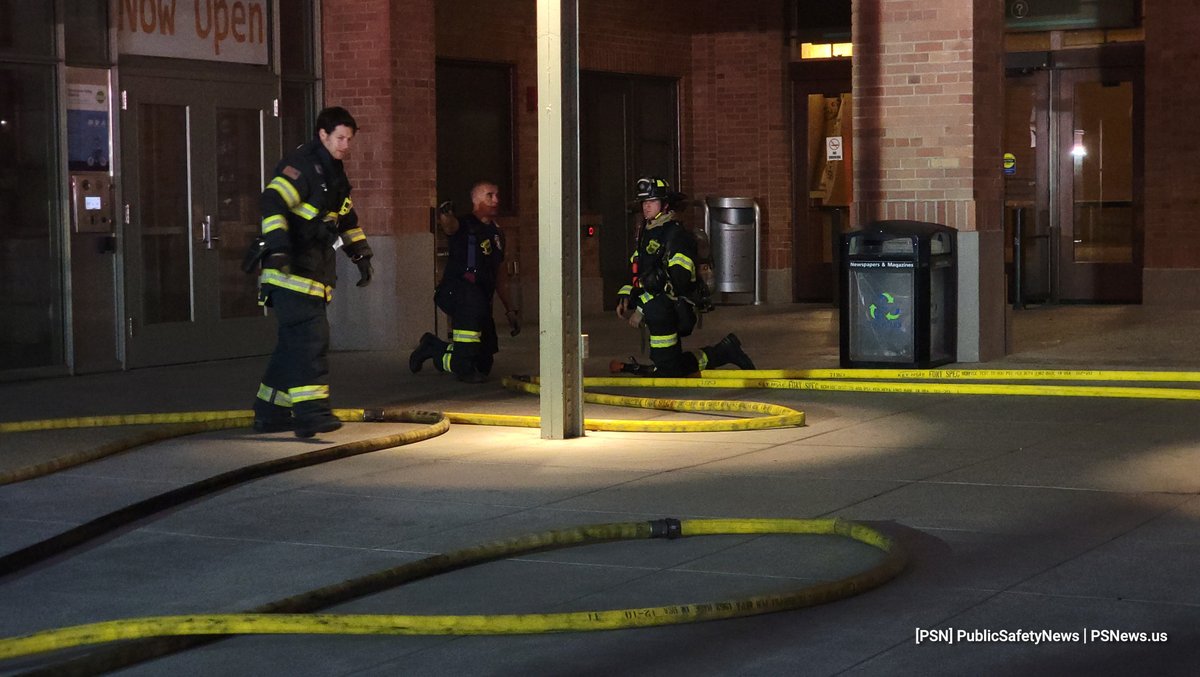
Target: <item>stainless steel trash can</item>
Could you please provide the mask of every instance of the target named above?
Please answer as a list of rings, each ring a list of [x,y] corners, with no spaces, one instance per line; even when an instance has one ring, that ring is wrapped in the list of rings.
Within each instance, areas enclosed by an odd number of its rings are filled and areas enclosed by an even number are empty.
[[[710,236],[715,282],[714,294],[753,294],[753,304],[761,304],[759,279],[761,274],[761,211],[756,201],[749,197],[731,197],[711,196],[705,199],[705,232]]]

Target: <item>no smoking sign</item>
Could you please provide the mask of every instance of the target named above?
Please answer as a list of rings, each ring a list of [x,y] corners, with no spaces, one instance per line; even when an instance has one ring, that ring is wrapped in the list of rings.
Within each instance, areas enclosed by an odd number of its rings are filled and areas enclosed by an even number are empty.
[[[830,137],[826,137],[826,153],[828,161],[838,161],[843,159],[843,140],[841,136],[834,136]]]

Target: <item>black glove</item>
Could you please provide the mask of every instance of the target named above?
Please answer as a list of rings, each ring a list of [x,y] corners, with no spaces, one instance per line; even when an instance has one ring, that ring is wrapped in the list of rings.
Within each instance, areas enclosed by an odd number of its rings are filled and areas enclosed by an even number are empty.
[[[284,273],[290,273],[290,254],[286,252],[275,252],[266,255],[263,259],[262,265],[264,269],[276,269]]]
[[[267,256],[267,247],[265,239],[261,236],[258,236],[253,239],[244,256],[242,264],[242,270],[246,273],[256,273],[258,270],[263,259]]]
[[[350,259],[358,268],[360,275],[360,279],[356,284],[357,287],[365,287],[370,283],[373,272],[373,268],[371,263],[372,255],[368,253],[354,256]]]
[[[666,273],[662,268],[656,266],[643,271],[639,271],[638,278],[639,283],[642,288],[654,294],[658,294],[664,291],[669,279]]]
[[[510,326],[510,336],[518,336],[521,330],[518,311],[513,309],[506,311],[506,318]]]

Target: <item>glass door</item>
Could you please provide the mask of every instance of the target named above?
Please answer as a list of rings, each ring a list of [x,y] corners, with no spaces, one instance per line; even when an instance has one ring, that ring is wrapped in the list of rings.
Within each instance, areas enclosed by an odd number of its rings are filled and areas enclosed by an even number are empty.
[[[273,327],[257,303],[256,278],[239,270],[244,251],[260,227],[258,201],[267,173],[279,157],[278,120],[273,115],[274,86],[267,84],[223,83],[128,77],[121,82],[127,96],[121,113],[124,190],[127,220],[125,243],[126,298],[129,366],[145,366],[267,354],[272,348]]]
[[[1009,301],[1019,307],[1026,303],[1044,303],[1051,299],[1052,269],[1049,200],[1049,122],[1048,107],[1051,71],[1039,70],[1008,76],[1006,90],[1006,113],[1003,143],[1003,170],[1005,189],[1005,263],[1009,289]]]
[[[1059,237],[1060,300],[1137,303],[1141,301],[1142,233],[1140,194],[1141,134],[1136,132],[1140,116],[1135,115],[1135,101],[1141,101],[1136,72],[1131,69],[1082,69],[1062,71],[1057,90],[1062,106],[1058,112],[1057,159],[1059,170],[1058,220],[1061,225]]]
[[[1016,304],[1047,302],[1136,303],[1141,301],[1142,245],[1140,81],[1137,68],[1048,68],[1010,73],[1007,80],[1004,146],[1006,266],[1010,282],[1010,300]]]

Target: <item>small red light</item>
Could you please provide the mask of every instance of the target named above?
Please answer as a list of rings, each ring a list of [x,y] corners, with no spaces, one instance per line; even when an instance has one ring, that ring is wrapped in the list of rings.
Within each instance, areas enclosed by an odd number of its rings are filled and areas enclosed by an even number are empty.
[[[588,237],[592,237],[594,236],[596,231],[595,226],[588,226],[587,229],[586,233]]]

